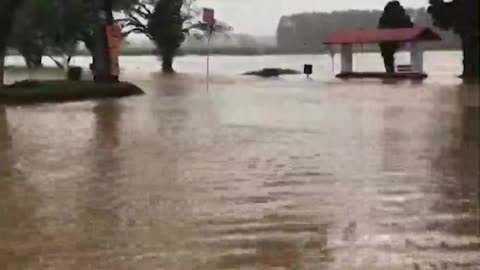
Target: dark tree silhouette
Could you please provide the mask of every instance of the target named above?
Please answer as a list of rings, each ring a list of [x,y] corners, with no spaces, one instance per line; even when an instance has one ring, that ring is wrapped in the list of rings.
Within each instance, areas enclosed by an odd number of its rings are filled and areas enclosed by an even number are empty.
[[[381,28],[410,28],[414,26],[409,16],[399,2],[400,1],[390,1],[386,6],[382,15],[379,20],[378,27]],[[380,44],[381,53],[384,60],[385,69],[389,73],[395,72],[394,60],[394,56],[396,52],[401,46],[398,42],[386,42]]]
[[[181,45],[186,39],[189,34],[192,39],[199,40],[206,36],[211,30],[214,33],[225,33],[233,30],[226,22],[216,21],[212,29],[204,23],[197,21],[197,18],[201,11],[194,6],[195,0],[140,0],[140,2],[131,9],[124,11],[126,18],[118,21],[123,22],[124,36],[133,33],[146,35],[156,45],[156,51],[162,60],[162,69],[164,73],[173,73],[174,71],[172,64],[175,56],[180,53],[179,49]]]
[[[463,61],[463,77],[468,78],[479,78],[479,27],[478,16],[479,0],[454,0],[450,2],[445,2],[442,0],[430,0],[430,4],[428,11],[432,17],[436,26],[446,30],[452,30],[459,35],[462,41]]]
[[[183,0],[159,0],[156,4],[153,13],[148,22],[148,27],[152,32],[153,41],[158,49],[162,58],[162,68],[163,72],[168,73],[174,72],[172,65],[174,57],[178,49],[185,39],[186,32],[183,27],[183,25],[186,19],[182,12]]]
[[[179,48],[184,41],[191,30],[197,28],[197,24],[193,24],[192,20],[194,15],[198,13],[192,5],[195,0],[142,0],[132,9],[124,12],[127,18],[123,20],[125,29],[124,34],[137,33],[146,35],[149,39],[153,41],[156,47],[156,50],[162,61],[162,69],[164,73],[174,73],[173,61],[178,52]]]
[[[10,35],[13,28],[13,24],[15,17],[16,13],[23,3],[23,0],[0,0],[0,87],[3,83],[4,63],[4,57],[6,53],[8,39]]]

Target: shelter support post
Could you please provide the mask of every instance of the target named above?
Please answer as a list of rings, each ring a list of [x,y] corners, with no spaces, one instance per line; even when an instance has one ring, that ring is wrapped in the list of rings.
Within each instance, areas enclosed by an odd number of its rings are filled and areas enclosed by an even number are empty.
[[[342,44],[341,47],[341,72],[344,73],[349,73],[353,71],[353,45],[351,44]]]
[[[423,50],[420,45],[416,42],[412,42],[411,44],[410,42],[410,53],[412,69],[413,72],[423,73]]]

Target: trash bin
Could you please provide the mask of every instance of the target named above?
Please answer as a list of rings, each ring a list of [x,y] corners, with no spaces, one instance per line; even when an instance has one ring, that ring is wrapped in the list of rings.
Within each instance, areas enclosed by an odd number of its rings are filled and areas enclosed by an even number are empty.
[[[313,71],[313,66],[310,64],[305,64],[304,67],[304,74],[308,76],[312,75]]]
[[[83,72],[82,68],[77,66],[71,66],[73,67],[69,67],[67,73],[67,79],[71,81],[80,81],[82,76],[82,72]]]

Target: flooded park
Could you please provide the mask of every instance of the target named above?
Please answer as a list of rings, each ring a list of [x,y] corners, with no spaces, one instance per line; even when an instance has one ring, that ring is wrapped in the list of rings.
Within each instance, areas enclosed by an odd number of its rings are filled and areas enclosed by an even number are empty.
[[[120,99],[20,106],[0,106],[0,270],[27,269],[74,270],[97,269],[283,269],[368,270],[480,269],[480,204],[479,199],[480,93],[478,84],[465,84],[456,77],[461,69],[461,52],[426,52],[425,69],[431,76],[422,82],[379,80],[342,80],[334,78],[330,57],[325,55],[263,56],[211,56],[210,87],[206,89],[205,56],[177,57],[175,64],[178,75],[160,75],[161,64],[155,56],[120,58],[122,80],[131,81],[145,90],[147,95]],[[295,75],[269,79],[243,76],[242,72],[267,67],[303,68],[303,64],[313,64],[314,76]],[[378,53],[355,55],[356,70],[382,70],[384,65]],[[58,76],[48,71],[28,73],[6,71],[6,83],[27,78],[43,79]],[[76,57],[73,62],[88,69],[90,57]],[[21,57],[7,57],[6,65],[22,65]],[[340,60],[337,56],[334,67],[338,69]]]

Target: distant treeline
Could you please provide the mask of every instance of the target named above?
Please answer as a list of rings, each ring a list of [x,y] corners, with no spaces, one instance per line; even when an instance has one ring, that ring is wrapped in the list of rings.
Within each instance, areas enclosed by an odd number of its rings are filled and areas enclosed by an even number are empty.
[[[266,48],[261,49],[252,47],[239,48],[229,47],[222,48],[214,48],[210,49],[210,55],[236,55],[240,56],[259,55],[267,55],[286,54],[274,47]],[[157,55],[156,49],[144,48],[139,48],[131,49],[127,48],[121,50],[121,55],[126,56],[148,56]],[[198,55],[207,55],[209,51],[207,48],[182,48],[177,51],[177,56]],[[91,56],[86,50],[78,50],[75,55],[78,56]],[[13,56],[20,56],[17,50],[9,50],[6,55]],[[61,55],[52,54],[52,56],[59,56]]]
[[[280,53],[277,48],[272,47],[270,48],[244,47],[214,47],[209,50],[206,48],[202,48],[180,48],[177,53],[177,56],[196,55],[206,55],[209,53],[213,55],[245,55],[272,55]],[[126,49],[122,50],[121,55],[137,56],[152,55],[157,55],[156,49],[140,49]]]
[[[215,55],[237,55],[241,56],[256,55],[269,55],[282,54],[277,48],[265,48],[261,49],[252,47],[240,48],[224,47],[226,48],[213,48],[210,50],[210,54]],[[187,49],[179,49],[179,55],[205,55],[209,53],[207,49],[200,48],[194,49],[191,48]]]
[[[348,11],[337,11],[329,13],[320,12],[296,14],[282,17],[277,28],[277,44],[279,52],[304,53],[312,53],[323,52],[327,49],[323,44],[327,36],[332,33],[345,30],[366,29],[377,29],[378,21],[383,11],[379,10],[350,10]],[[424,44],[426,49],[456,49],[460,48],[460,41],[454,33],[442,31],[433,26],[431,17],[423,7],[422,9],[408,9],[407,12],[410,15],[416,26],[430,27],[442,36],[442,42],[433,42]],[[365,46],[364,49],[369,51],[378,49],[378,46]]]

